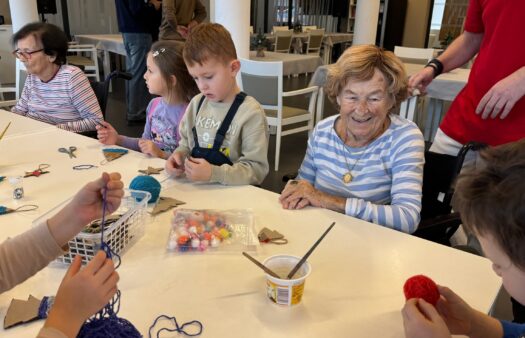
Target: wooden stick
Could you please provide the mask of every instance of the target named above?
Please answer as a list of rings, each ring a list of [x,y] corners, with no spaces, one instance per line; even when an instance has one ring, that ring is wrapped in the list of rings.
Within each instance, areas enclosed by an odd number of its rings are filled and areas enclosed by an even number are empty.
[[[8,129],[11,123],[12,122],[9,122],[3,131],[0,135],[0,140],[1,140]]]
[[[282,278],[270,269],[258,261],[247,253],[246,252],[242,252],[242,254],[259,267],[263,270],[268,274],[275,278],[282,279]]]
[[[336,223],[334,221],[323,234],[314,244],[309,250],[301,259],[297,264],[290,272],[286,278],[291,279],[308,258],[314,250],[333,227]]]

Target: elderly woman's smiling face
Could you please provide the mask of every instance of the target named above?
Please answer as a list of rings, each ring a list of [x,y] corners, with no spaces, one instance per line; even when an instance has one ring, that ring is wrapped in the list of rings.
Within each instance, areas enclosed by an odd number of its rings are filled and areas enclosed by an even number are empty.
[[[383,133],[388,127],[390,123],[388,114],[394,104],[394,96],[387,92],[387,83],[382,73],[376,69],[373,76],[370,80],[362,81],[354,81],[350,80],[342,90],[337,97],[337,101],[340,107],[340,117],[338,132],[346,144],[355,147],[361,147],[367,145]]]

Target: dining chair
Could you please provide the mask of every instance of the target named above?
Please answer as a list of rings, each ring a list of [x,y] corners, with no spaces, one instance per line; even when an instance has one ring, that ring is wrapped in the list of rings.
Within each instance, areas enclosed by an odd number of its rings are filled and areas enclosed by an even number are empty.
[[[273,62],[257,61],[241,59],[241,84],[243,91],[257,100],[265,110],[267,121],[269,126],[275,126],[276,130],[276,137],[275,160],[274,170],[277,171],[279,167],[279,161],[281,142],[283,136],[305,131],[311,131],[314,125],[316,101],[318,92],[318,86],[312,86],[302,89],[284,92],[283,89],[283,61]],[[301,95],[305,95],[309,96],[307,109],[289,106],[283,104],[283,98],[293,97]],[[296,125],[283,131],[284,126],[292,125]]]
[[[306,53],[308,54],[312,54],[319,55],[322,45],[325,30],[326,29],[322,28],[321,29],[317,29],[311,30],[308,32],[308,38],[306,48]]]
[[[308,32],[312,30],[316,30],[317,28],[317,26],[315,25],[309,25],[307,26],[302,26],[303,32]]]
[[[274,52],[289,53],[293,37],[292,38],[293,32],[294,31],[288,30],[286,31],[276,31],[275,34],[275,45]]]
[[[83,70],[87,77],[91,77],[96,81],[100,81],[99,67],[98,62],[97,50],[94,45],[84,44],[85,45],[78,44],[74,44],[69,46],[68,53],[74,53],[67,55],[66,59],[68,64],[77,66]]]
[[[273,26],[272,29],[272,33],[274,33],[274,34],[278,31],[288,31],[290,30],[288,26]]]
[[[400,106],[399,113],[400,116],[409,120],[415,122],[415,116],[417,104],[418,96],[412,96],[401,102]]]

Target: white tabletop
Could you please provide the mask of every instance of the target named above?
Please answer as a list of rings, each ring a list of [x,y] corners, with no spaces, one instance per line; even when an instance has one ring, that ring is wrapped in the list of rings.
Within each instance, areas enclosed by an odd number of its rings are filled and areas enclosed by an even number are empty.
[[[2,132],[9,122],[12,122],[4,135],[2,140],[30,133],[28,134],[49,130],[53,130],[57,129],[54,125],[48,124],[35,120],[26,118],[17,114],[7,111],[0,109],[0,133]]]
[[[265,61],[269,62],[282,61],[283,63],[283,75],[299,74],[306,73],[313,73],[322,63],[321,58],[317,55],[286,53],[271,52],[267,51],[264,52],[265,56],[263,57],[256,57],[256,51],[250,51],[250,59],[257,61]]]
[[[441,74],[432,81],[427,88],[427,94],[429,97],[448,101],[453,101],[457,95],[467,83],[470,73],[470,69],[457,68],[449,72]],[[408,77],[416,73],[424,67],[425,65],[405,63],[405,67]]]
[[[121,34],[94,34],[90,35],[75,35],[75,39],[81,44],[93,44],[98,49],[104,50],[126,56],[126,52],[124,46],[123,39]]]
[[[290,240],[286,246],[263,244],[255,255],[260,261],[271,255],[281,253],[302,256],[332,221],[337,221],[336,225],[310,258],[312,272],[306,282],[303,302],[290,308],[274,305],[265,295],[265,278],[260,270],[240,254],[176,254],[166,251],[171,211],[150,219],[144,237],[122,256],[119,287],[122,292],[120,316],[129,320],[145,335],[156,316],[163,314],[175,315],[180,323],[196,319],[204,324],[203,337],[404,337],[400,310],[404,303],[402,287],[405,280],[415,274],[426,274],[437,282],[451,287],[475,308],[488,313],[501,284],[499,278],[493,274],[488,260],[327,210],[311,208],[300,211],[283,210],[277,202],[278,195],[252,186],[232,187],[191,183],[169,179],[164,182],[161,195],[174,197],[186,202],[185,208],[250,209],[255,213],[257,231],[265,226],[283,233]],[[20,202],[40,204],[38,212],[0,216],[0,239],[28,230],[31,220],[69,197],[87,181],[99,176],[101,171],[120,171],[127,186],[139,168],[162,165],[163,161],[132,152],[104,166],[81,172],[72,171],[73,164],[98,164],[102,159],[101,146],[94,140],[60,130],[38,134],[38,144],[29,133],[0,142],[1,174],[12,175],[32,168],[43,162],[51,164],[51,173],[25,180],[26,198]],[[37,297],[54,294],[66,270],[62,266],[51,265],[22,284],[0,296],[0,314],[4,315],[12,297],[22,299],[31,294]],[[2,337],[28,337],[34,335],[43,324],[39,321],[4,331],[0,329]],[[2,182],[0,186],[0,205],[11,205],[8,183]],[[58,146],[77,145],[77,160],[57,152]]]

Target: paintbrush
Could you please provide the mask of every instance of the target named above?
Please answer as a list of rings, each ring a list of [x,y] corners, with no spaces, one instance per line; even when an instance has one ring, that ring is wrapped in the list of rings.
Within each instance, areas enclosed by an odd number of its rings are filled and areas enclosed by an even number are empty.
[[[0,140],[1,140],[8,129],[11,123],[12,122],[9,122],[3,131],[0,135]]]
[[[282,278],[270,269],[258,261],[247,253],[246,252],[242,252],[242,254],[259,267],[263,270],[268,274],[276,278],[280,279]]]
[[[334,221],[323,234],[314,244],[290,272],[287,276],[288,279],[291,279],[308,258],[315,249],[327,234],[333,227],[336,223]]]

